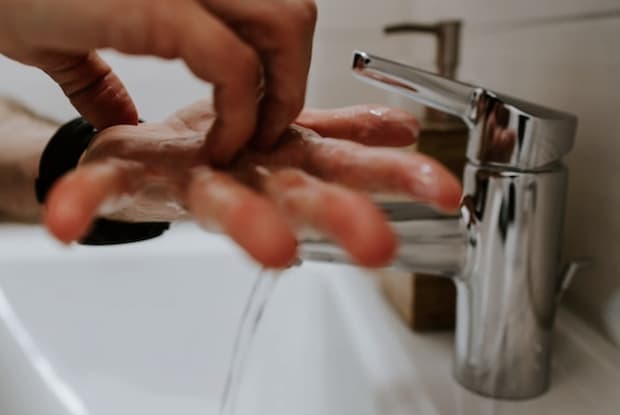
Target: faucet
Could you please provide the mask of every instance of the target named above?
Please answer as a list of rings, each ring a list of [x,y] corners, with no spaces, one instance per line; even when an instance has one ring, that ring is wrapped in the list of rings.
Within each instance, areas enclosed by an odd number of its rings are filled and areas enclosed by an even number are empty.
[[[466,153],[468,161],[463,176],[463,194],[459,216],[445,216],[413,202],[377,202],[388,217],[400,240],[400,247],[392,267],[407,271],[427,273],[453,279],[457,289],[457,317],[453,372],[457,381],[468,389],[484,396],[501,399],[523,399],[535,397],[545,392],[550,385],[551,335],[557,302],[581,263],[573,262],[563,271],[561,267],[561,245],[567,186],[567,170],[561,159],[572,149],[577,126],[577,117],[485,89],[459,82],[362,52],[355,52],[352,71],[361,80],[401,94],[429,106],[461,118],[469,127],[469,139]],[[333,243],[315,236],[302,240],[301,258],[342,263],[349,262],[348,256]]]

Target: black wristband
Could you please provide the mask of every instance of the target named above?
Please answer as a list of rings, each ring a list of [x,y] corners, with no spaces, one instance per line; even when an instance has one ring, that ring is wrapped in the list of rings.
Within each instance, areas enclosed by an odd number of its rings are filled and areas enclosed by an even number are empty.
[[[76,168],[82,155],[86,150],[96,134],[96,129],[82,118],[77,118],[62,126],[48,143],[42,155],[39,167],[39,174],[35,184],[35,190],[37,199],[41,204],[45,203],[48,194],[55,182],[67,173]],[[157,237],[164,233],[169,227],[169,223],[163,222],[152,222],[136,223],[101,219],[97,219],[94,223],[89,234],[79,242],[84,245],[112,245],[129,243],[141,241]]]

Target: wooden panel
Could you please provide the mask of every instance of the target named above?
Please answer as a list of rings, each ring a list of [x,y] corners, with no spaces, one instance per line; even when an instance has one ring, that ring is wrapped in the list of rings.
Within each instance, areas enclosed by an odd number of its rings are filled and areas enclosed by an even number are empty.
[[[454,328],[456,311],[456,291],[454,283],[450,280],[430,275],[414,275],[412,283],[413,287],[411,319],[411,327],[415,330],[422,331],[441,330]]]

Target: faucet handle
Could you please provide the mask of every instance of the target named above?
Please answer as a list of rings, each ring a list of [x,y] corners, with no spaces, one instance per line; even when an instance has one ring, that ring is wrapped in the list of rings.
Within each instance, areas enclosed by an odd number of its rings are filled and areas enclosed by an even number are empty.
[[[536,171],[561,160],[573,147],[577,124],[577,120],[574,115],[554,110],[516,98],[494,92],[488,89],[452,80],[426,71],[388,60],[357,50],[354,55],[353,68],[354,74],[362,80],[383,88],[402,94],[418,102],[461,118],[469,126],[470,134],[467,155],[469,160],[479,164],[484,164],[524,171]]]

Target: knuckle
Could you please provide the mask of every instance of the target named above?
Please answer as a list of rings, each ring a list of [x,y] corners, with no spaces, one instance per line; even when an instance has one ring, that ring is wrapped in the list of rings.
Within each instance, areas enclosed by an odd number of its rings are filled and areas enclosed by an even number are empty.
[[[281,42],[291,42],[297,39],[299,34],[302,34],[304,38],[314,32],[318,14],[318,10],[314,0],[299,0],[295,1],[273,3],[270,7],[264,7],[262,15],[262,23],[268,28],[267,33],[276,38]]]
[[[286,11],[288,17],[293,24],[300,25],[304,28],[310,27],[314,27],[318,14],[318,9],[314,0],[299,0],[294,2],[290,2]]]
[[[303,17],[308,24],[314,27],[317,21],[318,17],[318,8],[316,2],[313,0],[302,0],[303,13]]]

